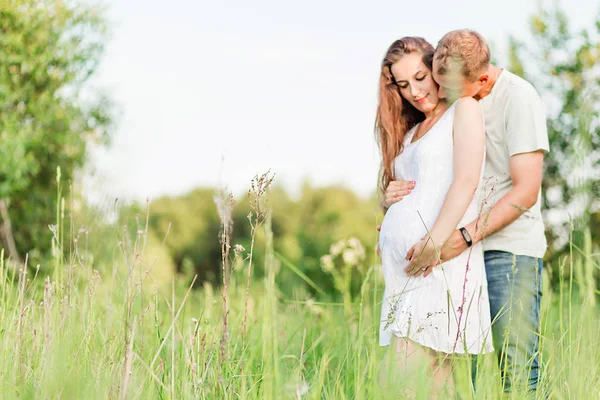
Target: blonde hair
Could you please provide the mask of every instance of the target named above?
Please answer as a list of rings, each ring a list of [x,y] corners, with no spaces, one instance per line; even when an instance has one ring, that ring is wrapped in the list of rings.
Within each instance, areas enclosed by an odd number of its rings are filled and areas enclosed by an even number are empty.
[[[436,62],[437,73],[441,75],[445,75],[456,67],[459,67],[462,74],[466,79],[472,82],[476,81],[481,73],[485,72],[489,67],[491,57],[489,47],[484,38],[478,33],[474,31],[465,29],[450,31],[439,42],[434,55],[434,59]]]

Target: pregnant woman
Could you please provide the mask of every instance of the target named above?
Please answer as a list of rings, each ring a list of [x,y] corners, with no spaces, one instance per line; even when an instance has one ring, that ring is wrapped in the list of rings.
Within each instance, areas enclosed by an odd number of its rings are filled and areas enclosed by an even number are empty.
[[[389,207],[382,222],[379,241],[385,284],[380,331],[380,346],[390,346],[392,364],[385,367],[386,381],[397,383],[403,379],[404,396],[419,390],[409,376],[421,368],[427,368],[432,380],[426,386],[440,395],[444,389],[453,391],[452,370],[448,356],[454,354],[479,354],[493,351],[490,330],[490,316],[482,244],[475,244],[458,257],[448,262],[436,263],[439,250],[454,230],[476,219],[480,209],[485,144],[483,116],[477,101],[471,98],[462,98],[451,104],[438,98],[438,86],[433,79],[431,71],[434,49],[427,41],[417,37],[406,37],[393,43],[388,50],[382,63],[376,124],[376,132],[382,155],[381,190],[383,194],[391,180],[401,179],[416,182],[411,195]]]

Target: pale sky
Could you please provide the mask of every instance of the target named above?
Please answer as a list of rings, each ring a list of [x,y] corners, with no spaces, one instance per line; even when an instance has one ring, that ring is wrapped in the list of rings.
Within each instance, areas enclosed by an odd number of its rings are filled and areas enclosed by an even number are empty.
[[[135,199],[154,198],[166,194],[179,194],[199,186],[227,185],[238,195],[247,190],[253,175],[271,169],[276,175],[276,181],[294,192],[306,177],[318,185],[341,183],[366,196],[376,188],[379,157],[373,132],[380,62],[388,46],[402,36],[422,36],[435,45],[445,32],[460,28],[476,29],[489,40],[502,62],[509,32],[521,38],[528,38],[528,16],[536,10],[538,2],[533,0],[373,1],[271,1],[113,0],[109,2],[112,35],[93,85],[109,92],[121,111],[111,148],[92,157],[98,176],[86,182],[89,195]],[[569,2],[568,11],[573,27],[589,26],[600,7],[595,0],[577,0],[577,9]]]

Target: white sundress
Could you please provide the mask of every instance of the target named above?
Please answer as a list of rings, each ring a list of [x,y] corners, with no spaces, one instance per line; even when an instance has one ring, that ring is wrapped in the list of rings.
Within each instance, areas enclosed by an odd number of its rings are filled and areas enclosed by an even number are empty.
[[[434,268],[428,277],[410,277],[403,271],[408,262],[405,257],[410,247],[416,243],[433,227],[453,178],[453,137],[454,103],[431,129],[421,138],[411,144],[416,127],[406,134],[403,151],[394,161],[396,179],[415,180],[416,186],[412,193],[389,208],[382,223],[379,241],[385,285],[380,327],[380,346],[389,346],[393,335],[409,339],[421,345],[443,353],[464,353],[479,354],[493,351],[490,328],[491,324],[482,244],[477,243],[456,258]],[[481,184],[461,221],[459,227],[474,221],[480,211],[483,185]]]

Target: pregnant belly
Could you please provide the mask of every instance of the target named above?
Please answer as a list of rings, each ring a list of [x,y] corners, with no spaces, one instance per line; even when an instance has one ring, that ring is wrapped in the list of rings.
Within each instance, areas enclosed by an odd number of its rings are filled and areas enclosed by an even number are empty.
[[[395,251],[398,251],[403,254],[407,252],[409,248],[423,237],[432,227],[439,213],[441,206],[441,202],[434,198],[430,197],[420,196],[413,193],[405,198],[401,201],[392,205],[388,210],[381,225],[380,238],[379,242],[382,251],[384,251],[384,247],[393,246]]]

